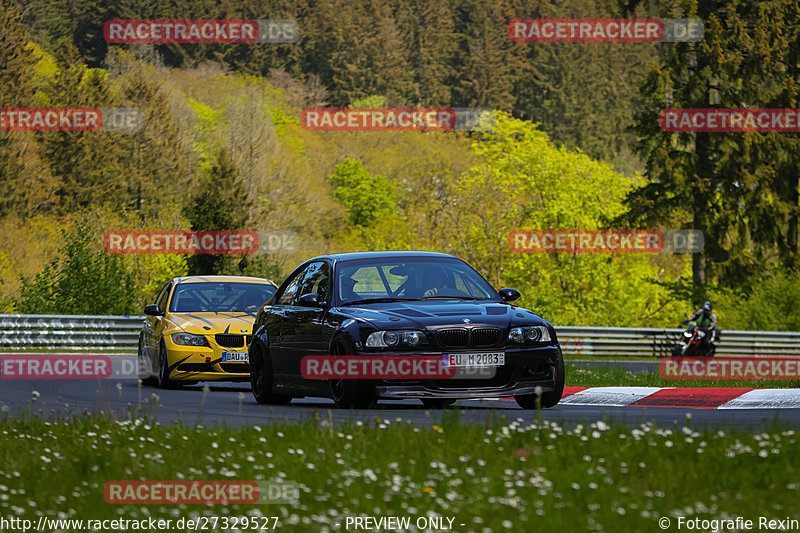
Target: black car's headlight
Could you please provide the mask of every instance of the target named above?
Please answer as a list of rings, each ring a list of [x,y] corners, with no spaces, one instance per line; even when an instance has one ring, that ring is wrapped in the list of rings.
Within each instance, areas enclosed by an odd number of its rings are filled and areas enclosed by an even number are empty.
[[[411,330],[407,331],[386,331],[382,330],[370,334],[366,341],[366,347],[373,348],[381,348],[408,347],[413,348],[426,345],[428,344],[426,336],[423,332]]]
[[[209,345],[204,335],[198,335],[181,332],[179,333],[175,333],[170,336],[175,344],[189,346],[204,346],[208,347]]]
[[[530,327],[515,327],[510,330],[508,338],[509,342],[521,344],[547,342],[552,341],[548,329],[544,326],[532,326]]]

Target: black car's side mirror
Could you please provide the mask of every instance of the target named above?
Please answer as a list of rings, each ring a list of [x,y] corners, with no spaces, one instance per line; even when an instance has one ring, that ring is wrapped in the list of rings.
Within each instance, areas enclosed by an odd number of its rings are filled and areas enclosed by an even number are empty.
[[[164,312],[160,310],[159,306],[156,304],[149,304],[151,305],[147,305],[144,309],[144,313],[147,315],[152,316],[163,316]]]
[[[310,293],[302,296],[298,299],[297,304],[304,307],[321,307],[322,304],[317,293]]]
[[[500,297],[506,302],[511,302],[516,300],[521,297],[521,293],[513,288],[504,288],[499,291]]]

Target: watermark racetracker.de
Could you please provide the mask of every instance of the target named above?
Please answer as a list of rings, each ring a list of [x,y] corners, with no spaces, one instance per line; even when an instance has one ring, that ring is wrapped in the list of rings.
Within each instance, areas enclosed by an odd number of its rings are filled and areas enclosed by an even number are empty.
[[[104,131],[133,132],[139,130],[143,122],[141,110],[127,107],[111,108],[85,107],[27,107],[25,108],[0,108],[0,131],[18,132],[23,131]]]
[[[492,379],[496,373],[496,366],[504,363],[504,354],[487,352],[486,353],[454,354],[448,353],[432,355],[418,355],[392,354],[357,356],[311,355],[303,357],[301,361],[301,374],[304,379],[315,380],[350,379],[355,380],[392,380],[423,379],[439,380],[450,379]]]
[[[788,109],[772,108],[768,109],[728,108],[689,108],[685,109],[664,109],[659,114],[659,126],[663,132],[708,132],[712,133],[755,132],[769,132],[792,133],[800,132],[800,109]]]
[[[172,230],[115,230],[106,232],[103,237],[103,247],[106,252],[112,254],[245,254],[292,252],[298,247],[297,233],[290,231],[218,230],[210,231]]]
[[[168,43],[189,44],[212,43],[293,43],[299,39],[299,28],[296,20],[262,19],[234,20],[221,19],[113,19],[104,22],[103,33],[107,43]]]
[[[659,363],[659,373],[665,379],[678,380],[800,380],[800,358],[787,356],[782,357],[680,357],[662,358]]]
[[[696,42],[702,40],[704,35],[704,25],[702,20],[694,18],[676,19],[642,18],[549,18],[547,19],[512,19],[508,26],[508,34],[510,39],[516,42],[623,42]]]
[[[225,480],[115,480],[106,482],[103,490],[104,498],[107,503],[115,505],[142,504],[206,505],[251,504],[294,504],[300,500],[300,486],[296,483],[284,480],[275,481]]]
[[[0,379],[6,380],[73,379],[93,379],[139,380],[138,356],[134,355],[117,354],[111,355],[51,355],[29,354],[15,354],[11,355],[0,355]]]
[[[496,121],[496,117],[491,108],[412,107],[350,108],[328,107],[312,107],[301,110],[300,121],[305,130],[318,131],[362,132],[367,131],[420,131],[431,132],[454,131],[486,131],[492,129]]]
[[[609,230],[549,229],[543,230],[517,229],[510,232],[508,238],[509,249],[517,253],[697,253],[702,251],[704,246],[703,233],[697,230]]]

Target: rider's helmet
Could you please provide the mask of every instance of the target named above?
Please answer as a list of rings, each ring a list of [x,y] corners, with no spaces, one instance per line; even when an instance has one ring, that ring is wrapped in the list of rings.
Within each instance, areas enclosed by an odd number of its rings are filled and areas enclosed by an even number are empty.
[[[703,304],[702,308],[703,314],[706,316],[710,316],[712,312],[712,306],[711,302],[707,301]]]

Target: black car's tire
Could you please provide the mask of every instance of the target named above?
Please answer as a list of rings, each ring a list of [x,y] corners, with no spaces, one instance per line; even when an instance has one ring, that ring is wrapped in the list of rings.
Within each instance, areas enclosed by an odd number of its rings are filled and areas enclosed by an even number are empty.
[[[285,405],[291,403],[291,397],[287,396],[276,395],[272,393],[272,389],[274,382],[272,367],[270,360],[264,348],[259,344],[254,344],[250,351],[250,378],[251,390],[256,401],[261,404]]]
[[[513,397],[520,408],[525,409],[537,409],[537,407],[544,407],[537,404],[537,394],[529,394],[527,395],[520,395]]]
[[[165,345],[162,340],[160,344],[159,355],[159,369],[157,379],[158,388],[165,389],[179,388],[179,383],[169,378],[169,369]]]
[[[421,400],[423,406],[428,409],[445,409],[453,405],[456,401],[455,399],[437,398],[426,398]]]
[[[148,386],[156,386],[158,382],[156,377],[152,375],[152,369],[152,365],[149,365],[151,369],[150,375],[146,377],[141,379],[142,384]],[[146,357],[148,357],[145,353],[142,341],[140,340],[138,348],[138,357],[140,361],[144,361]]]
[[[365,380],[357,380],[343,379],[335,379],[330,381],[331,396],[337,408],[344,409],[366,409],[374,407],[377,403],[377,399],[372,389]],[[338,339],[334,341],[332,355],[337,356],[349,355],[350,351],[343,339]]]
[[[547,391],[541,394],[541,401],[537,402],[537,394],[520,395],[514,397],[519,406],[524,409],[549,408],[553,407],[558,404],[563,395],[565,384],[565,369],[563,356],[559,348],[555,370],[555,378],[554,389],[551,391]]]

